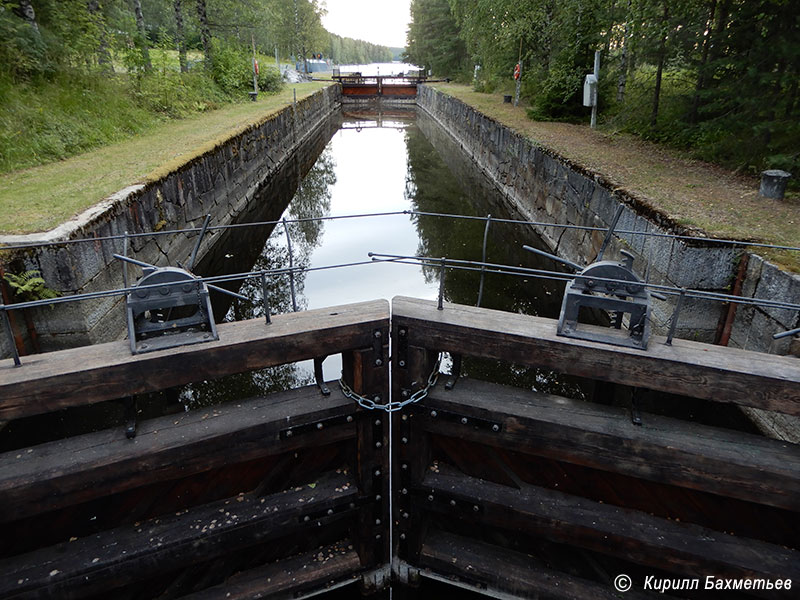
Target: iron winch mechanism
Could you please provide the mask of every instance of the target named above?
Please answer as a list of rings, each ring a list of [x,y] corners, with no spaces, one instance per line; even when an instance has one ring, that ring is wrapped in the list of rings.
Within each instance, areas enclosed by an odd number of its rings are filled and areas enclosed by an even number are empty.
[[[522,246],[527,250],[565,264],[576,271],[576,277],[567,283],[557,327],[557,334],[561,336],[646,350],[650,337],[651,296],[665,301],[665,296],[648,291],[645,283],[633,271],[633,255],[623,249],[621,261],[602,260],[623,209],[620,205],[594,262],[585,267],[547,252],[528,246]],[[579,318],[582,308],[605,310],[611,314],[610,328],[605,329],[594,326],[580,328]],[[628,314],[627,336],[621,329]]]
[[[209,214],[204,223],[186,268],[169,266],[161,267],[127,257],[127,239],[124,255],[113,254],[122,261],[140,266],[143,270],[142,277],[130,288],[127,279],[127,266],[124,271],[125,287],[130,290],[126,295],[126,310],[129,341],[132,354],[137,354],[219,339],[210,300],[209,288],[247,301],[244,296],[205,282],[191,272],[201,243],[210,221]]]

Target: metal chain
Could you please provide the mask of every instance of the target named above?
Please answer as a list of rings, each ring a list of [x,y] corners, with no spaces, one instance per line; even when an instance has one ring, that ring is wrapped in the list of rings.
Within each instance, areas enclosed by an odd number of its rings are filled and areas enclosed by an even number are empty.
[[[368,398],[357,393],[352,390],[343,379],[338,380],[342,392],[345,396],[355,401],[363,408],[370,410],[382,410],[390,413],[398,411],[408,405],[419,401],[426,397],[430,389],[435,386],[438,380],[441,361],[441,353],[437,359],[432,371],[428,377],[425,387],[412,394],[406,399],[402,401],[394,401],[382,404],[374,400],[379,400],[378,396],[373,399]]]

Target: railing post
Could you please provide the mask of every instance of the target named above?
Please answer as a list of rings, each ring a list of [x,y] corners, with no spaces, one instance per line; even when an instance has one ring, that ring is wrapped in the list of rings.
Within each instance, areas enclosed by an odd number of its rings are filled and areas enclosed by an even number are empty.
[[[21,366],[20,358],[10,321],[5,304],[3,302],[2,298],[0,298],[0,319],[7,333],[7,338],[11,351],[14,364],[17,367]]]

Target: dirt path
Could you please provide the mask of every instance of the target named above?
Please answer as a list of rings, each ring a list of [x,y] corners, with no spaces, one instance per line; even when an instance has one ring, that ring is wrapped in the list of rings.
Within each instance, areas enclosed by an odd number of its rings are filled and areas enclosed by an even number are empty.
[[[630,135],[591,130],[588,126],[563,123],[530,121],[522,106],[516,108],[503,102],[502,95],[473,92],[468,86],[452,84],[435,84],[436,88],[459,99],[546,147],[598,174],[669,217],[675,222],[694,231],[714,236],[800,247],[800,193],[792,193],[780,201],[762,198],[758,194],[759,181],[755,178],[740,176],[719,167],[688,158],[680,153]],[[800,272],[800,252],[757,251],[793,271]]]

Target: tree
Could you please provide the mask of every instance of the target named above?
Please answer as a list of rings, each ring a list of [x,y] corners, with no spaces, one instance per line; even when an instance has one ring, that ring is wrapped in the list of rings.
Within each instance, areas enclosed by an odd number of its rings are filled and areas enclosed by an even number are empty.
[[[204,67],[209,71],[212,67],[213,60],[212,51],[211,38],[205,0],[197,0],[196,5],[198,18],[200,25],[200,35],[203,47],[204,55]]]
[[[141,50],[144,67],[146,72],[152,71],[152,65],[149,53],[149,46],[146,28],[142,11],[141,0],[132,0],[134,9],[137,27],[139,36],[138,40],[138,44]]]
[[[176,33],[175,38],[178,51],[180,68],[181,72],[188,72],[188,68],[186,48],[181,0],[173,0],[174,13],[175,17],[175,29]]]
[[[406,50],[403,56],[404,60],[443,75],[453,75],[468,70],[467,63],[468,58],[464,41],[459,36],[459,28],[452,14],[448,0],[412,0],[410,7],[412,19],[408,29]]]

